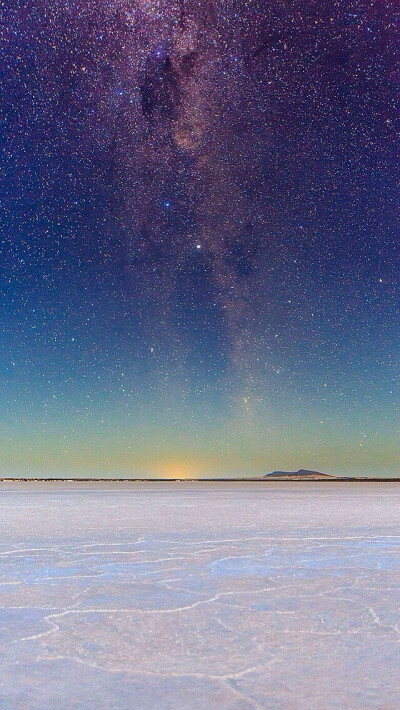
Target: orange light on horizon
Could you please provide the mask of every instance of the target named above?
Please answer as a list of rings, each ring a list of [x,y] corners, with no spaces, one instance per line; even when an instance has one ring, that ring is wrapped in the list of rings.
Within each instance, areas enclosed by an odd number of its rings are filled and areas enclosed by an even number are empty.
[[[160,478],[175,479],[182,479],[195,477],[196,468],[193,462],[183,461],[161,461],[156,467],[156,473]]]

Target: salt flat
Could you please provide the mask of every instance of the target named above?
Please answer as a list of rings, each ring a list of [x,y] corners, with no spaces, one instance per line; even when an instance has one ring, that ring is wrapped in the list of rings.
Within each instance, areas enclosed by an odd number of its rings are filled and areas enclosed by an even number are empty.
[[[397,710],[400,706],[400,483],[256,483],[153,483],[0,483],[0,710],[246,710],[259,709],[284,710],[370,709]]]

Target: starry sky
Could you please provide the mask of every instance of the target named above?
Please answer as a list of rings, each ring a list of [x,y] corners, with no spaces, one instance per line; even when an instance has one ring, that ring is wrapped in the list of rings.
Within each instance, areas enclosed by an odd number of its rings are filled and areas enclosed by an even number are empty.
[[[399,474],[399,315],[398,146],[395,129],[399,114],[399,13],[393,0],[0,0],[0,245],[1,249],[0,446],[1,476],[148,477],[249,476],[277,469],[310,468],[332,473],[384,476]]]

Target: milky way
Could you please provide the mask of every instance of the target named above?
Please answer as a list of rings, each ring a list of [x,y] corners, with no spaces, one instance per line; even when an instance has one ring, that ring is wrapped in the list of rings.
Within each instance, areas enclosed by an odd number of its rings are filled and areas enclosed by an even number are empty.
[[[10,473],[92,471],[157,474],[172,471],[252,473],[282,464],[379,473],[395,472],[398,464],[398,225],[397,221],[398,15],[395,2],[295,2],[160,0],[32,0],[0,2],[0,25],[2,88],[0,103],[1,137],[2,401],[0,413],[4,424],[3,468]]]

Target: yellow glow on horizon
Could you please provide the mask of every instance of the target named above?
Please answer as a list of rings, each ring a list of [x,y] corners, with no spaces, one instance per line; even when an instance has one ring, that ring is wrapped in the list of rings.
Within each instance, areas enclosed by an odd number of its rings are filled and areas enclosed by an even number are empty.
[[[157,477],[169,479],[182,479],[195,477],[196,473],[196,469],[192,461],[163,461],[155,466],[155,469]]]

